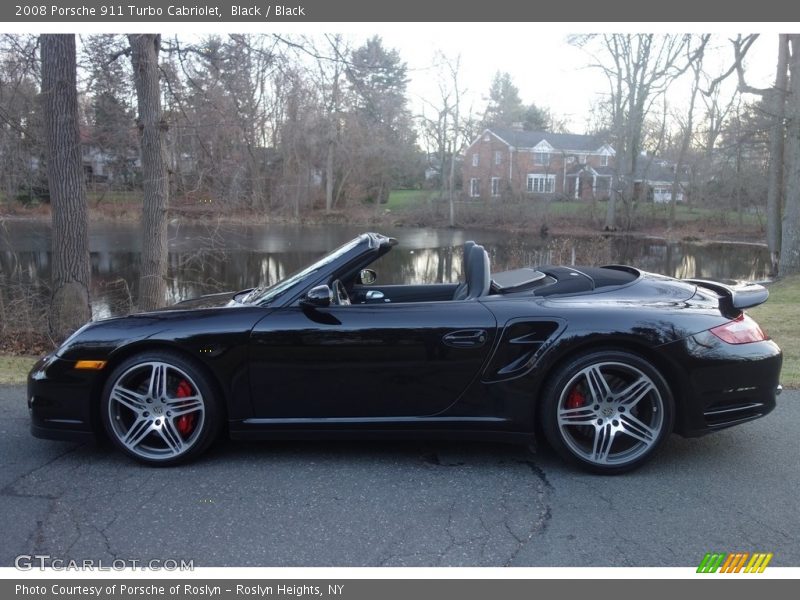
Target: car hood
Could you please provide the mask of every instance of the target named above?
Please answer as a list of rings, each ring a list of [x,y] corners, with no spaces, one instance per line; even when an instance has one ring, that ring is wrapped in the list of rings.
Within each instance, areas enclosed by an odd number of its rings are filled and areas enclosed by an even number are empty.
[[[245,305],[235,299],[241,298],[248,290],[234,292],[230,291],[205,295],[198,297],[178,302],[170,306],[158,310],[182,310],[202,308],[236,307]]]

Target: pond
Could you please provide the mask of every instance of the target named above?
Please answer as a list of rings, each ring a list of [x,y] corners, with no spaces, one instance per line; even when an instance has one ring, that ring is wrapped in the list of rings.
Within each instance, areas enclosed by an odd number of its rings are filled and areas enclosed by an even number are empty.
[[[645,270],[677,277],[697,277],[719,279],[762,280],[769,276],[767,247],[755,244],[670,242],[661,239],[626,236],[540,236],[538,232],[527,235],[492,231],[421,228],[387,228],[379,232],[398,238],[399,244],[380,262],[379,281],[383,283],[412,283],[455,282],[461,278],[461,244],[471,239],[483,244],[490,253],[493,272],[529,265],[554,264],[596,265],[614,263],[629,264]],[[273,283],[365,230],[360,226],[336,226],[200,224],[171,224],[169,230],[169,303],[207,293],[243,289]],[[94,223],[90,229],[93,314],[97,318],[129,312],[136,295],[141,244],[138,223]],[[50,275],[51,232],[49,222],[9,221],[0,222],[0,282],[5,286],[31,283],[45,294]]]

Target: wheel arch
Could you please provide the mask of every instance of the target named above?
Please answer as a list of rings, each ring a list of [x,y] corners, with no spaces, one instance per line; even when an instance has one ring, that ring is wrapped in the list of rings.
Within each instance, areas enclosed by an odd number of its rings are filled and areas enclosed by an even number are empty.
[[[178,355],[203,372],[213,387],[215,395],[218,400],[218,407],[220,411],[223,429],[227,432],[228,412],[228,404],[229,400],[222,385],[214,371],[204,363],[176,344],[167,341],[155,340],[143,340],[120,347],[111,353],[104,368],[94,383],[91,392],[90,401],[91,429],[102,439],[106,439],[106,433],[101,420],[101,404],[103,390],[112,372],[126,360],[140,353],[163,351]]]
[[[564,365],[578,355],[599,351],[619,351],[632,353],[647,361],[662,375],[674,401],[675,411],[673,430],[678,426],[683,409],[683,400],[686,396],[680,367],[662,353],[658,352],[656,348],[634,337],[598,338],[585,338],[562,349],[545,363],[540,366],[546,370],[547,374],[538,381],[535,395],[536,401],[532,415],[538,434],[540,434],[541,392]]]

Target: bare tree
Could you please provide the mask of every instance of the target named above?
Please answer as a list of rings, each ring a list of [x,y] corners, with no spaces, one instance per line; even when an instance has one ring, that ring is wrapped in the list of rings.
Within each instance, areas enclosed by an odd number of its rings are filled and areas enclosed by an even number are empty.
[[[770,134],[770,159],[768,179],[769,183],[767,194],[767,242],[770,253],[771,269],[773,274],[779,273],[782,242],[781,217],[782,209],[784,158],[786,96],[788,80],[787,74],[789,45],[788,36],[784,34],[779,34],[778,61],[776,71],[776,79],[775,86],[770,95],[773,124]]]
[[[713,160],[704,165],[705,170],[697,199],[710,207],[736,211],[741,220],[746,207],[763,207],[768,193],[768,183],[770,135],[773,123],[771,110],[763,99],[757,103],[746,102],[743,95],[737,93],[724,124],[721,128],[718,141],[714,149]]]
[[[642,145],[642,130],[646,117],[655,101],[668,89],[672,82],[688,69],[695,56],[685,51],[691,40],[691,35],[623,34],[609,34],[600,36],[600,60],[592,66],[602,69],[609,83],[609,100],[611,127],[616,152],[615,173],[616,189],[610,194],[605,222],[605,229],[616,229],[616,218],[617,196],[627,203],[633,198],[633,186]],[[583,36],[572,39],[576,45],[585,46],[599,36]]]
[[[121,189],[126,189],[134,183],[135,158],[138,152],[138,141],[132,126],[134,115],[133,80],[128,62],[118,59],[131,51],[126,37],[118,34],[95,34],[81,37],[82,71],[88,76],[83,97],[85,109],[86,132],[85,143],[98,150],[105,159],[102,174],[89,173],[100,177],[90,179],[94,188],[99,181],[107,187],[116,186]]]
[[[165,134],[168,126],[162,116],[159,65],[159,56],[161,36],[157,34],[128,34],[131,50],[131,57],[138,104],[137,124],[140,137],[143,186],[143,202],[142,223],[143,243],[142,248],[138,307],[142,310],[151,310],[163,305],[166,298],[166,284],[168,249],[167,244],[167,212],[169,187],[167,162],[165,156]]]
[[[723,88],[719,86],[709,89],[713,77],[704,72],[699,96],[704,109],[696,127],[693,157],[693,166],[690,173],[690,192],[686,199],[687,205],[700,201],[710,201],[712,189],[719,185],[714,173],[725,166],[720,158],[725,154],[725,148],[720,145],[732,116],[740,117],[737,111],[741,104],[741,94],[735,89],[722,93]]]
[[[786,115],[788,119],[786,142],[786,163],[784,207],[781,250],[779,268],[782,275],[800,274],[800,34],[790,34],[786,36],[790,47],[789,70],[790,83],[788,90],[788,99]]]
[[[0,155],[3,167],[0,171],[0,188],[6,199],[16,198],[24,202],[36,201],[46,194],[46,175],[43,171],[45,166],[41,106],[38,100],[41,78],[38,36],[22,36],[5,34],[0,37]]]
[[[227,207],[238,205],[262,209],[267,203],[270,156],[266,145],[271,133],[268,124],[274,110],[274,91],[269,88],[274,74],[285,62],[275,54],[275,41],[270,37],[244,34],[226,36],[210,35],[196,43],[184,44],[177,35],[162,46],[162,55],[166,55],[165,97],[170,123],[170,163],[178,174],[176,192],[183,194],[185,200],[201,198],[210,199]]]
[[[674,168],[668,224],[670,229],[674,227],[676,212],[677,201],[688,151],[694,134],[694,114],[696,101],[700,87],[705,48],[710,38],[710,34],[705,34],[700,37],[699,47],[695,49],[687,47],[687,59],[692,68],[693,75],[690,99],[686,120],[683,124],[681,135],[681,141],[676,163]]]
[[[336,179],[335,161],[337,148],[341,145],[342,125],[341,114],[342,108],[342,99],[344,94],[343,83],[345,72],[345,64],[344,57],[351,51],[340,34],[325,36],[334,54],[334,60],[317,59],[321,93],[324,106],[324,117],[328,124],[327,128],[325,174],[325,207],[326,213],[330,213],[334,206],[335,198],[334,194]]]
[[[721,87],[717,86],[712,90],[701,89],[700,97],[705,107],[705,114],[703,135],[700,143],[706,162],[710,162],[719,139],[723,131],[726,120],[735,106],[740,102],[739,91],[726,95],[724,101],[721,93]],[[706,85],[710,84],[707,80]]]
[[[448,179],[448,189],[449,223],[450,227],[454,227],[455,223],[455,182],[456,156],[461,150],[463,144],[463,140],[461,124],[461,97],[464,91],[459,87],[460,55],[453,61],[448,61],[447,66],[453,97],[452,143],[450,157],[450,167]]]
[[[466,91],[460,84],[461,55],[450,58],[439,52],[437,56],[438,68],[437,80],[439,95],[437,101],[425,100],[426,104],[433,110],[433,116],[428,117],[424,110],[420,118],[421,127],[430,153],[435,153],[438,159],[439,183],[439,198],[443,199],[447,196],[448,204],[449,224],[452,228],[455,223],[456,171],[457,160],[466,139],[466,128],[462,114],[462,98]]]
[[[90,266],[89,254],[87,204],[81,158],[76,79],[76,44],[74,34],[46,34],[41,36],[42,89],[47,147],[48,177],[52,210],[53,231],[52,236],[52,296],[49,328],[55,338],[61,338],[87,321],[91,315],[89,300]]]
[[[783,269],[784,264],[790,264],[792,260],[784,261],[783,254],[783,237],[787,232],[791,233],[792,224],[787,222],[786,213],[781,228],[782,197],[789,182],[784,180],[784,167],[791,167],[790,162],[786,160],[786,142],[787,92],[788,86],[787,71],[789,67],[789,47],[791,35],[779,34],[779,43],[775,85],[770,88],[756,88],[746,83],[744,60],[752,45],[760,34],[751,34],[746,36],[739,35],[736,39],[731,40],[734,52],[734,61],[729,70],[712,82],[711,89],[718,85],[733,72],[737,72],[739,92],[761,96],[766,101],[771,113],[772,126],[769,135],[769,163],[767,197],[767,241],[770,254],[772,274],[776,274]]]

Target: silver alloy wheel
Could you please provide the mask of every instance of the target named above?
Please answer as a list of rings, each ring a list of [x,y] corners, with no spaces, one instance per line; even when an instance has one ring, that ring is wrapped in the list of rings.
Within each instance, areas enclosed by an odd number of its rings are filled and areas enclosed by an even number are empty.
[[[575,455],[593,464],[610,466],[628,464],[645,454],[657,443],[662,432],[665,416],[664,401],[656,385],[650,377],[638,368],[625,363],[608,361],[594,363],[577,372],[568,382],[560,394],[557,406],[557,420],[559,431],[564,442]]]
[[[205,417],[205,402],[196,383],[185,371],[168,363],[152,361],[138,364],[126,370],[114,383],[109,395],[108,414],[112,432],[129,451],[145,459],[154,460],[172,459],[186,453],[196,442],[203,428]]]

